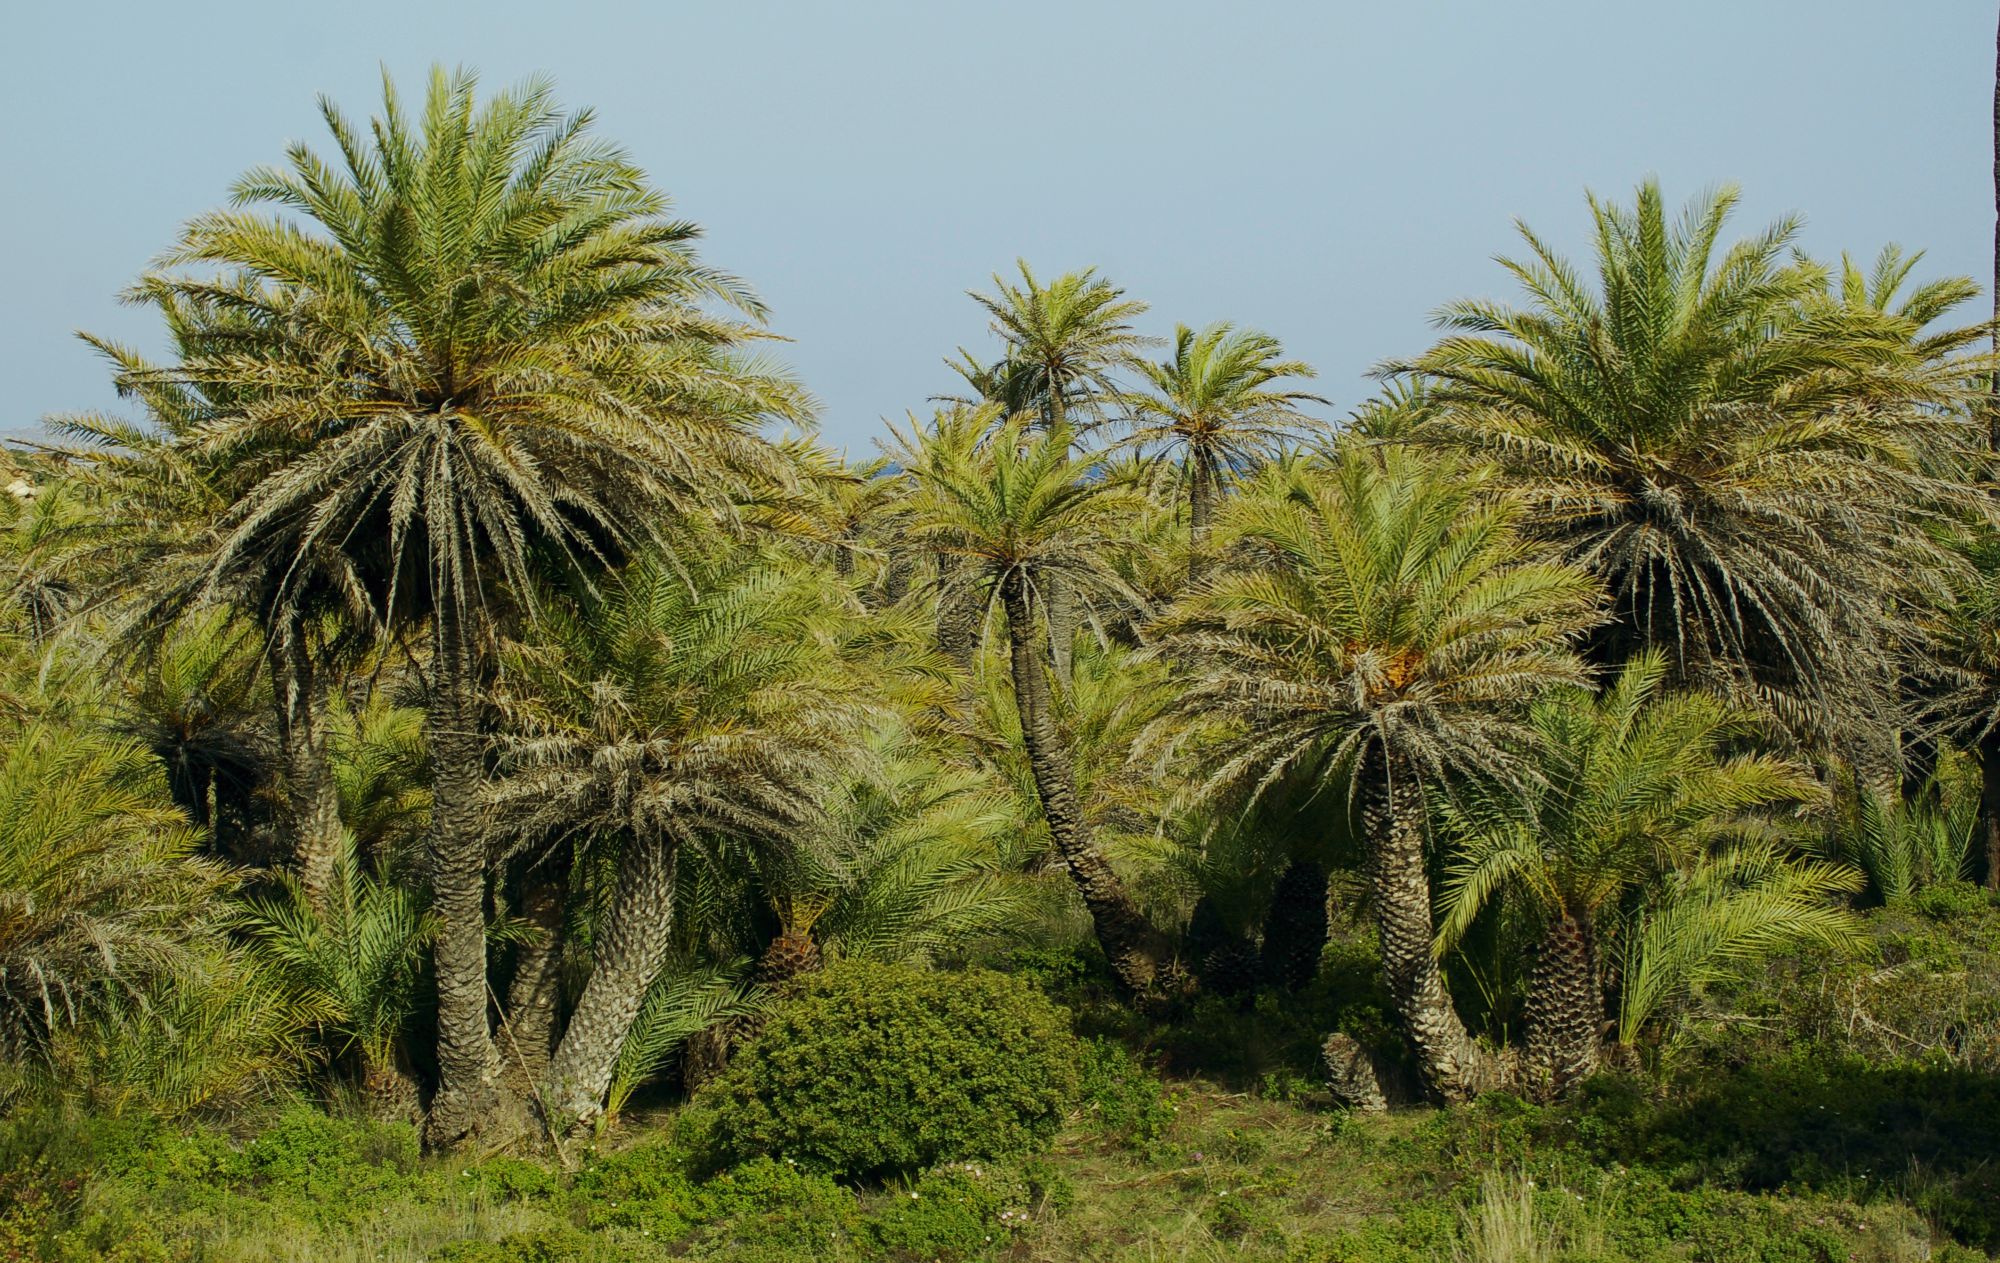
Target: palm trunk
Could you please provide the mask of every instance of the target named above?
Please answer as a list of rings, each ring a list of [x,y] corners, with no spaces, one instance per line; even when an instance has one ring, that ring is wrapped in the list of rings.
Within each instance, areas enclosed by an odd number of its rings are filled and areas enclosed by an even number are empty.
[[[1544,933],[1529,980],[1526,1053],[1529,1070],[1550,1096],[1559,1096],[1590,1075],[1597,1067],[1604,1011],[1603,995],[1596,965],[1595,943],[1588,919],[1564,912],[1554,915]]]
[[[1990,450],[2000,454],[2000,30],[1996,30],[1996,64],[1993,109],[1993,170],[1995,193],[1993,323],[1991,335],[1991,351],[1994,362],[1989,368],[1988,424]]]
[[[1207,545],[1211,527],[1216,489],[1212,459],[1206,452],[1196,451],[1190,461],[1190,551],[1188,567],[1188,580],[1191,584],[1200,578],[1207,565]]]
[[[1488,1058],[1478,1049],[1455,1010],[1433,952],[1434,928],[1424,842],[1424,809],[1420,785],[1405,759],[1390,753],[1383,758],[1383,781],[1369,787],[1364,823],[1371,852],[1371,878],[1385,980],[1428,1091],[1446,1102],[1465,1101],[1486,1087],[1492,1074]]]
[[[1976,743],[1975,749],[1981,776],[1981,793],[1977,837],[1979,853],[1975,860],[1984,865],[1980,878],[1988,890],[2000,890],[2000,730],[1982,735]]]
[[[1038,576],[1046,606],[1049,661],[1058,679],[1067,683],[1072,679],[1074,642],[1082,621],[1081,603],[1074,587],[1058,574],[1044,573]]]
[[[620,1051],[648,991],[665,962],[671,943],[671,918],[677,851],[670,842],[634,841],[624,858],[616,892],[595,946],[593,969],[549,1068],[543,1099],[551,1130],[576,1129],[600,1114]]]
[[[338,791],[320,722],[321,697],[302,618],[292,617],[272,633],[265,646],[271,675],[281,758],[284,764],[286,821],[291,837],[294,868],[311,908],[324,912],[334,880],[335,858],[339,850],[341,826]]]
[[[936,621],[939,650],[961,667],[970,666],[977,648],[980,605],[976,592],[947,582],[960,564],[956,556],[940,553],[937,557],[938,577]]]
[[[433,661],[427,737],[434,768],[434,799],[428,858],[433,910],[442,924],[434,948],[437,997],[437,1055],[439,1085],[431,1106],[427,1132],[433,1148],[457,1147],[500,1125],[503,1099],[499,1059],[489,1026],[485,910],[486,857],[476,800],[483,773],[483,751],[479,732],[472,655],[462,615],[445,599],[433,620]]]
[[[535,930],[534,937],[520,946],[507,995],[501,1052],[509,1087],[518,1095],[528,1097],[545,1080],[553,1049],[564,945],[564,922],[567,866],[551,859],[529,871],[523,880],[521,915]]]
[[[1039,801],[1054,844],[1092,918],[1096,935],[1121,985],[1134,996],[1150,997],[1159,991],[1170,952],[1165,939],[1147,921],[1102,853],[1093,845],[1080,806],[1069,757],[1052,720],[1050,686],[1043,648],[1037,641],[1034,618],[1023,580],[1016,572],[1002,582],[1002,598],[1007,616],[1015,697]]]

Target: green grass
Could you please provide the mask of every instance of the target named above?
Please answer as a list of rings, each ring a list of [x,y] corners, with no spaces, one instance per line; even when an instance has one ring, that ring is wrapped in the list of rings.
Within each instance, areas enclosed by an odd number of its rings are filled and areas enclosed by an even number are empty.
[[[1636,1091],[1600,1092],[1570,1110],[1539,1110],[1502,1097],[1449,1113],[1420,1109],[1364,1118],[1188,1079],[1147,1091],[1144,1080],[1105,1072],[1088,1103],[1044,1156],[1009,1162],[955,1164],[911,1181],[856,1192],[770,1159],[701,1182],[671,1139],[672,1115],[636,1118],[573,1175],[531,1160],[439,1161],[415,1158],[407,1129],[334,1121],[297,1106],[249,1138],[104,1123],[62,1128],[17,1119],[6,1128],[7,1188],[54,1190],[43,1198],[0,1198],[0,1259],[202,1260],[219,1262],[585,1263],[689,1257],[772,1263],[781,1260],[1270,1260],[1274,1263],[1599,1263],[1658,1259],[1729,1263],[1882,1263],[1987,1256],[1954,1243],[1901,1189],[1750,1189],[1685,1166],[1619,1163],[1602,1128],[1615,1125],[1645,1146]],[[1658,1101],[1658,1126],[1685,1108]]]

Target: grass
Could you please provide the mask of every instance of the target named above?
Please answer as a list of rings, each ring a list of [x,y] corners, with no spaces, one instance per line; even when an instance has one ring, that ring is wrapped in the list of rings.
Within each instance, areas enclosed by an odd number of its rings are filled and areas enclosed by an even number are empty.
[[[87,1162],[97,1172],[36,1231],[15,1207],[0,1213],[0,1259],[200,1260],[204,1263],[584,1263],[688,1257],[771,1263],[781,1259],[1067,1261],[1269,1260],[1273,1263],[1608,1263],[1654,1259],[1730,1263],[1893,1263],[1988,1256],[1942,1242],[1934,1224],[1894,1195],[1858,1200],[1801,1189],[1755,1193],[1701,1182],[1679,1188],[1660,1171],[1602,1163],[1564,1137],[1575,1122],[1501,1098],[1449,1113],[1422,1109],[1361,1118],[1189,1079],[1158,1096],[1166,1118],[1148,1126],[1107,1126],[1086,1106],[1046,1156],[990,1169],[967,1164],[858,1194],[768,1162],[704,1184],[683,1177],[666,1115],[635,1119],[583,1177],[566,1177],[530,1160],[416,1161],[388,1131],[290,1110],[250,1143],[211,1133],[99,1134],[43,1143],[44,1168]],[[27,1151],[20,1120],[12,1125],[12,1170],[24,1171]]]

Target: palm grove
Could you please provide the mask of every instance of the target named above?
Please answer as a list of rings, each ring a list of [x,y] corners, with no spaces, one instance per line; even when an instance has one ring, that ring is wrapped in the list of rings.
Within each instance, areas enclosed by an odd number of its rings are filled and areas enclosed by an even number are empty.
[[[1014,943],[1090,944],[1120,995],[1144,1013],[1312,976],[1330,918],[1369,927],[1397,1037],[1392,1048],[1328,1031],[1330,1061],[1412,1067],[1422,1093],[1450,1102],[1495,1086],[1559,1095],[1611,1058],[1642,1059],[1700,987],[1777,947],[1841,942],[1857,907],[2000,871],[2000,557],[1988,472],[1986,324],[1954,322],[1974,284],[1917,278],[1914,254],[1827,265],[1796,252],[1794,220],[1734,238],[1728,189],[1671,212],[1651,183],[1629,205],[1595,200],[1587,271],[1522,227],[1513,301],[1446,305],[1434,347],[1380,367],[1383,392],[1336,426],[1313,417],[1312,372],[1266,333],[1222,322],[1141,338],[1143,305],[1091,270],[1043,279],[1025,265],[974,298],[995,339],[952,360],[965,386],[891,427],[876,461],[852,465],[808,435],[812,400],[760,347],[766,314],[748,286],[707,264],[646,177],[538,84],[481,99],[470,77],[436,74],[419,104],[389,91],[366,129],[326,105],[333,157],[298,145],[191,224],[126,297],[158,312],[173,348],[161,362],[97,342],[136,418],[58,417],[62,442],[26,455],[38,489],[10,506],[0,827],[0,1096],[181,1112],[213,1109],[303,1081],[424,1122],[437,1147],[599,1126],[648,1083],[694,1085],[728,1059],[799,979],[829,959],[1000,960]]]

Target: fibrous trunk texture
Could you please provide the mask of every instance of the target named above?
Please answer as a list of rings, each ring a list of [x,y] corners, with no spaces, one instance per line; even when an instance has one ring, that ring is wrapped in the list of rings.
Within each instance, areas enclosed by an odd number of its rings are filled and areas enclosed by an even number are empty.
[[[323,701],[302,620],[293,618],[275,630],[267,643],[267,657],[271,671],[280,753],[284,765],[286,822],[290,837],[294,868],[312,909],[324,912],[333,883],[335,858],[339,851],[341,826],[338,792],[320,721]]]
[[[1488,1057],[1476,1045],[1455,1010],[1433,952],[1434,927],[1424,841],[1424,805],[1418,780],[1406,760],[1390,752],[1375,762],[1376,779],[1368,786],[1364,820],[1370,852],[1370,874],[1385,978],[1404,1034],[1411,1046],[1427,1091],[1447,1102],[1467,1100],[1489,1086],[1494,1073]]]
[[[671,947],[671,918],[678,849],[670,840],[656,838],[633,841],[624,855],[616,889],[595,946],[592,970],[551,1062],[542,1096],[551,1130],[577,1130],[600,1114],[619,1054],[648,991],[665,963]]]
[[[485,910],[486,849],[477,804],[483,761],[471,652],[461,620],[445,601],[434,620],[433,680],[426,728],[434,772],[434,800],[428,859],[433,911],[441,923],[434,949],[437,996],[437,1055],[439,1083],[428,1118],[427,1137],[433,1148],[457,1148],[514,1125],[518,1106],[501,1084],[500,1061],[489,1027]]]
[[[1296,860],[1287,865],[1276,886],[1265,925],[1262,949],[1262,973],[1269,984],[1296,991],[1310,984],[1317,973],[1328,935],[1327,900],[1328,875],[1324,868],[1312,860]]]
[[[1191,458],[1189,466],[1190,490],[1190,550],[1188,566],[1188,579],[1190,583],[1200,579],[1207,567],[1207,550],[1216,493],[1216,480],[1212,457],[1206,451],[1197,451]]]
[[[553,859],[527,872],[522,885],[520,916],[532,928],[532,936],[520,945],[507,995],[501,1049],[506,1081],[518,1095],[531,1097],[545,1079],[553,1050],[564,943],[564,907],[567,888],[566,867]]]
[[[1328,1037],[1322,1046],[1322,1059],[1328,1075],[1329,1090],[1340,1105],[1361,1112],[1382,1112],[1388,1109],[1388,1099],[1378,1070],[1370,1053],[1354,1038],[1344,1033],[1336,1032]]]
[[[1166,941],[1147,921],[1102,853],[1092,843],[1075,786],[1073,767],[1051,713],[1052,698],[1044,647],[1037,643],[1035,619],[1020,575],[1011,575],[1002,583],[1002,598],[1009,626],[1012,673],[1017,705],[1034,781],[1051,838],[1091,916],[1096,935],[1121,984],[1136,997],[1153,997],[1166,982],[1170,955]]]
[[[1526,1059],[1533,1089],[1552,1098],[1565,1093],[1596,1070],[1604,1007],[1591,928],[1585,919],[1563,911],[1554,916],[1544,932],[1530,975],[1526,1017],[1527,1034]]]

